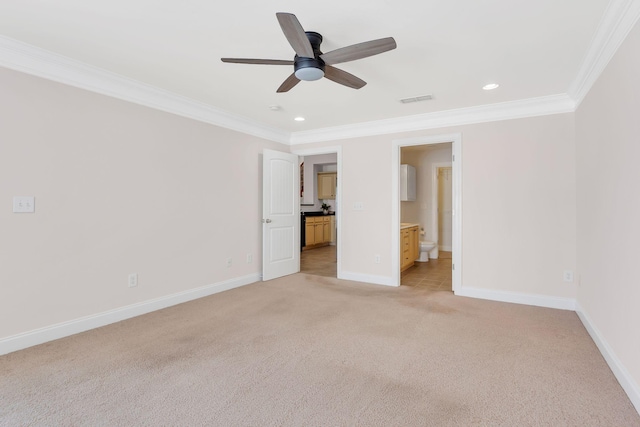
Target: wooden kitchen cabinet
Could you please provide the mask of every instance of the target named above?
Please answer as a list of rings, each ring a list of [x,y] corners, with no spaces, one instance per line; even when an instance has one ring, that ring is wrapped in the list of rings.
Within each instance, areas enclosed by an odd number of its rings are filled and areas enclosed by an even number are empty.
[[[323,227],[322,218],[317,218],[320,220],[316,222],[314,229],[314,233],[315,237],[314,240],[314,244],[320,244],[324,243],[324,231]]]
[[[328,216],[327,219],[323,218],[323,243],[330,243],[331,241],[331,220]]]
[[[413,266],[416,260],[419,256],[419,242],[418,225],[415,226],[402,228],[400,231],[400,258],[401,272]]]
[[[318,199],[336,199],[337,176],[337,172],[319,172],[317,175]]]
[[[305,231],[305,247],[313,246],[315,243],[315,218],[309,217],[306,218]]]
[[[307,216],[305,222],[305,248],[316,246],[321,246],[328,245],[331,241],[331,226],[332,222],[330,216]]]

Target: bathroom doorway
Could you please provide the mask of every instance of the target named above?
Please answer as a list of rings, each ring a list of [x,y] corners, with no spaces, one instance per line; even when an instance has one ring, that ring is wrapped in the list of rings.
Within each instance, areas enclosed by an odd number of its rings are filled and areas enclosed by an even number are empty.
[[[460,283],[461,214],[461,169],[461,134],[453,134],[432,137],[416,138],[394,141],[393,161],[393,201],[394,209],[392,219],[394,224],[393,251],[397,256],[397,264],[393,266],[397,276],[397,285],[409,283],[431,288],[435,290],[447,290],[455,292]],[[420,227],[418,240],[422,242],[423,253],[419,253],[417,259],[423,260],[414,262],[413,266],[400,271],[400,247],[401,225],[411,224]],[[401,164],[409,164],[416,169],[416,195],[415,200],[400,201],[399,186],[399,172]],[[425,254],[428,254],[429,261],[424,262]]]
[[[401,163],[410,165],[414,168],[416,176],[415,189],[415,200],[401,201],[401,225],[413,224],[419,226],[419,251],[411,267],[402,269],[400,284],[437,291],[452,291],[452,220],[451,216],[452,206],[452,143],[442,143],[402,147],[400,155]]]

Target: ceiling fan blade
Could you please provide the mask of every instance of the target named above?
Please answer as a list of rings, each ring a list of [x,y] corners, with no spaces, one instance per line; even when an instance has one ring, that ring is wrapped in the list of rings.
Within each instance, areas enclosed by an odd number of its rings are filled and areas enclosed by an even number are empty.
[[[229,63],[253,64],[276,65],[294,65],[294,61],[288,60],[259,59],[235,58],[221,58],[222,62]]]
[[[283,32],[296,54],[301,57],[314,58],[315,56],[311,45],[307,37],[303,28],[295,15],[287,13],[276,13],[277,18]]]
[[[355,76],[349,73],[326,64],[325,69],[325,73],[324,77],[335,82],[346,86],[355,89],[359,89],[366,85],[366,82]]]
[[[287,92],[300,82],[300,81],[295,75],[295,73],[293,73],[285,80],[277,90],[277,93],[280,93]]]
[[[392,36],[387,38],[373,40],[337,49],[319,56],[327,65],[347,62],[371,56],[385,52],[396,48],[397,46]]]

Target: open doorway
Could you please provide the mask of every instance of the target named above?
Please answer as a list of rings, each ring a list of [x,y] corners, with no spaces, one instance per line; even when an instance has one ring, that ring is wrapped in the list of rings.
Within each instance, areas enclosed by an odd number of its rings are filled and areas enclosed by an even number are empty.
[[[416,180],[410,184],[415,188],[410,199],[401,192],[400,215],[401,239],[407,240],[405,235],[413,233],[410,240],[401,245],[403,261],[400,282],[401,286],[407,286],[436,291],[452,291],[452,142],[447,143],[416,145],[401,148],[400,161],[403,168],[411,167],[413,171],[411,178]],[[406,243],[413,244],[416,249],[412,251],[407,250]]]
[[[341,215],[340,203],[341,173],[341,151],[339,147],[328,147],[320,149],[292,151],[299,156],[301,180],[300,199],[300,272],[308,274],[330,277],[340,277],[341,230],[339,226]]]
[[[413,279],[443,291],[447,287],[455,293],[461,283],[461,134],[450,134],[393,141],[392,164],[392,207],[393,236],[392,243],[394,282],[400,286],[402,277],[411,269],[415,272],[421,270],[432,276]],[[401,181],[400,176],[401,164],[406,164],[414,168],[416,173],[416,193],[412,200],[401,201]],[[408,261],[406,248],[407,244],[412,248]],[[449,185],[448,193],[444,186]]]

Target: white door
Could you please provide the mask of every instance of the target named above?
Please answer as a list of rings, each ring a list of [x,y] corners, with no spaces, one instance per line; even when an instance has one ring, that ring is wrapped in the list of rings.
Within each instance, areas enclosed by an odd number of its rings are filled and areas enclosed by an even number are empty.
[[[263,280],[268,280],[295,273],[300,271],[300,201],[299,197],[300,175],[297,155],[265,149],[263,156]]]
[[[445,251],[452,251],[452,167],[445,167],[443,168],[438,168],[438,223],[439,249]]]

